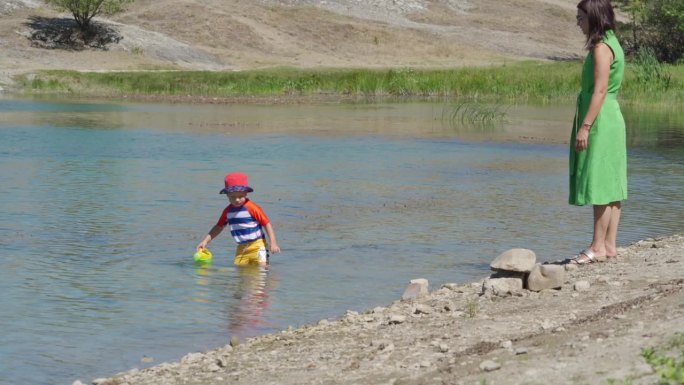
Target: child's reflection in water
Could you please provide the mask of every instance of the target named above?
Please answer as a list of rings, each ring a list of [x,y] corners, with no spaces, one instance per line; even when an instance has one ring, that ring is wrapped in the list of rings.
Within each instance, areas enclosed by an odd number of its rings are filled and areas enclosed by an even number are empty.
[[[237,274],[240,281],[238,286],[234,294],[235,301],[230,301],[232,305],[229,310],[229,323],[228,328],[231,336],[244,337],[255,334],[260,327],[263,327],[263,313],[269,304],[269,291],[274,287],[274,276],[269,271],[269,265],[264,266],[250,265],[248,266],[237,267]]]

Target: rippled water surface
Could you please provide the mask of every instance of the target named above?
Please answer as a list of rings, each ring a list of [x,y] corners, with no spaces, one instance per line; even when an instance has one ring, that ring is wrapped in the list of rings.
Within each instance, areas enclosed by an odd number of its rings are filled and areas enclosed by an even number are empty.
[[[446,118],[451,107],[438,103],[390,103],[263,106],[259,105],[225,106],[63,102],[0,99],[0,278],[0,384],[68,384],[177,359],[189,352],[210,349],[227,343],[231,335],[247,337],[342,315],[346,309],[360,311],[395,301],[411,278],[427,278],[433,289],[446,282],[468,282],[488,276],[488,263],[498,254],[514,246],[534,249],[540,261],[563,259],[587,245],[591,234],[591,208],[567,206],[567,132],[573,106],[515,106],[508,109],[506,121],[483,126]],[[679,111],[625,111],[629,127],[629,167],[630,199],[625,202],[619,240],[622,245],[647,237],[684,231],[684,119]],[[264,208],[274,224],[283,252],[273,257],[268,271],[232,267],[233,242],[224,234],[211,244],[215,263],[200,268],[192,263],[193,248],[218,218],[227,201],[219,192],[224,174],[237,169],[246,172],[255,191],[250,197]]]

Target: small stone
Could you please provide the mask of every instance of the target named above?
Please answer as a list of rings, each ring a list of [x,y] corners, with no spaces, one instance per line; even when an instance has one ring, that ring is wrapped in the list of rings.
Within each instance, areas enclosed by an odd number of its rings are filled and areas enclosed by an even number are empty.
[[[394,350],[394,346],[392,342],[383,340],[374,340],[376,341],[371,341],[371,346],[373,346],[382,351],[390,352]]]
[[[453,291],[460,291],[459,289],[459,285],[455,283],[446,283],[442,285],[442,288],[446,288]]]
[[[548,319],[544,319],[540,324],[542,330],[548,330],[552,328],[553,327],[553,323],[549,320]]]
[[[431,312],[431,308],[428,306],[423,304],[419,304],[414,307],[413,312],[415,314],[430,314]]]
[[[427,296],[429,293],[429,284],[427,279],[420,278],[411,280],[405,291],[402,296],[402,300],[413,300],[421,298]]]
[[[528,353],[528,349],[525,347],[520,347],[515,349],[515,354],[518,355],[526,354]]]
[[[396,315],[391,315],[389,320],[389,324],[400,324],[405,322],[406,321],[406,317],[402,315],[398,315],[394,314]]]
[[[479,366],[479,368],[483,371],[488,372],[500,369],[502,367],[498,363],[491,360],[487,360],[482,362]]]
[[[193,353],[190,353],[185,356],[181,359],[181,362],[185,364],[190,364],[198,362],[202,360],[204,354],[197,352]]]
[[[579,292],[583,291],[587,291],[590,290],[590,283],[587,281],[577,281],[574,285],[574,290]]]
[[[610,281],[608,277],[604,276],[597,276],[596,278],[596,282],[601,283],[608,283]]]
[[[230,346],[234,348],[238,346],[240,344],[239,337],[235,336],[231,336],[230,341]]]
[[[326,326],[330,324],[330,323],[327,319],[323,319],[318,322],[319,327],[320,326]]]

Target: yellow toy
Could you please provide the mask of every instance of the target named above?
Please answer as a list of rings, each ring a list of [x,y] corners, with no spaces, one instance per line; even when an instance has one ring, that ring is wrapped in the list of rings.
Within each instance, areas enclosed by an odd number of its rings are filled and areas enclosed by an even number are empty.
[[[207,248],[203,248],[196,252],[193,256],[194,261],[198,263],[210,263],[212,259],[212,254]]]

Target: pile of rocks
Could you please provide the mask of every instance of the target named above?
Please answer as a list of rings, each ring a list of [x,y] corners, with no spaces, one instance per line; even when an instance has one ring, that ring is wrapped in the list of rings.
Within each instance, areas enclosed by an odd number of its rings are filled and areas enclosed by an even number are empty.
[[[522,248],[515,248],[508,250],[501,254],[490,264],[490,268],[495,272],[482,282],[482,295],[503,297],[510,296],[524,296],[527,291],[538,292],[549,289],[561,289],[565,283],[567,270],[576,269],[577,265],[559,262],[555,263],[537,263],[534,251]],[[402,300],[409,301],[423,298],[429,294],[429,283],[425,278],[412,279],[402,295]],[[589,281],[579,281],[572,284],[575,291],[584,291],[589,289]]]
[[[490,265],[491,269],[496,272],[483,281],[483,294],[498,296],[521,295],[527,290],[538,292],[547,289],[559,289],[563,286],[565,279],[565,270],[577,266],[566,264],[541,264],[536,262],[536,255],[531,249],[515,248],[506,251],[498,256]]]

